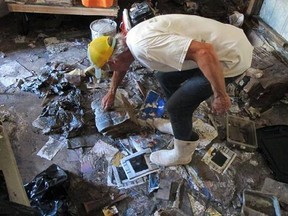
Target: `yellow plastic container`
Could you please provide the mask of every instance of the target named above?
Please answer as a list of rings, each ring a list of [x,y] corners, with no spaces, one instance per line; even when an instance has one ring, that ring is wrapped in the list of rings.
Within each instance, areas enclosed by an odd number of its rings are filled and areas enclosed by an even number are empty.
[[[86,7],[96,7],[107,8],[113,6],[114,1],[112,0],[82,0],[82,4]]]

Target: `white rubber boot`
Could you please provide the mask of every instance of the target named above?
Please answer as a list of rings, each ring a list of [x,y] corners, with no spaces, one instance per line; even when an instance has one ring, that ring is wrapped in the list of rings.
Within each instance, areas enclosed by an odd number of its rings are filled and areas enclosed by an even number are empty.
[[[172,125],[169,119],[157,118],[153,118],[155,119],[150,119],[146,120],[146,122],[151,128],[156,129],[163,133],[174,135],[172,127]],[[195,140],[199,139],[199,135],[196,132],[192,131],[190,139]]]
[[[169,134],[173,135],[173,131],[171,123],[169,119],[159,118],[155,118],[153,119],[149,119],[145,121],[149,124],[147,125],[149,125],[153,128],[159,130],[160,132]]]
[[[151,162],[161,166],[167,166],[182,165],[190,163],[192,159],[192,156],[198,144],[198,141],[184,141],[176,139],[174,139],[174,149],[170,150],[162,150],[154,152],[150,155],[150,158]]]

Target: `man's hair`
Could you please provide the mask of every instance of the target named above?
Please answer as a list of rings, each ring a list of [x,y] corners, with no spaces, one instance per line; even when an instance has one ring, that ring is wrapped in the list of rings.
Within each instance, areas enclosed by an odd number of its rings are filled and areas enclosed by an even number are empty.
[[[126,44],[126,40],[125,36],[121,33],[117,33],[114,37],[116,40],[116,44],[113,52],[111,57],[109,58],[112,59],[117,59],[118,55],[119,55],[124,52],[128,50],[128,48]]]

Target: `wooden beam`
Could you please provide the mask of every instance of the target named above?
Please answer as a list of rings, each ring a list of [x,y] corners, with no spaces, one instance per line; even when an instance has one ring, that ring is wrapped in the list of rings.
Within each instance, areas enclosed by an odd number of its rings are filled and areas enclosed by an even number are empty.
[[[10,143],[9,138],[2,125],[0,125],[0,168],[3,172],[9,196],[10,201],[27,206],[30,206],[30,203],[23,185],[22,179],[20,175],[14,154]]]
[[[262,6],[264,0],[250,0],[249,3],[248,8],[246,10],[245,14],[250,16],[257,15],[258,15],[261,9],[261,5]]]
[[[117,17],[118,13],[118,6],[116,6],[109,8],[90,8],[82,6],[61,6],[41,5],[22,4],[8,3],[7,2],[8,10],[11,12],[15,12],[36,13],[54,14],[73,15],[79,15],[100,16],[106,16]]]

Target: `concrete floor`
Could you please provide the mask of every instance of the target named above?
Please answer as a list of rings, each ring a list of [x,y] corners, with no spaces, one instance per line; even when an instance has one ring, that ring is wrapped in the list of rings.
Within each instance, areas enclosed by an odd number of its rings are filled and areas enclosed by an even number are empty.
[[[11,14],[2,18],[0,24],[0,49],[1,53],[0,62],[1,77],[0,90],[0,119],[8,132],[19,170],[24,184],[29,183],[34,177],[52,164],[56,164],[62,168],[72,173],[74,177],[71,183],[73,189],[71,193],[75,204],[80,209],[77,215],[86,215],[81,207],[81,202],[89,200],[88,197],[100,197],[115,193],[116,189],[106,186],[107,170],[107,163],[103,158],[98,160],[94,172],[87,175],[81,168],[81,161],[87,149],[78,149],[74,150],[62,148],[52,161],[40,157],[36,154],[50,138],[32,126],[32,122],[39,116],[43,108],[41,104],[43,99],[32,93],[24,92],[17,87],[17,82],[22,79],[39,75],[45,70],[45,66],[61,62],[82,68],[88,67],[86,56],[86,46],[90,39],[89,23],[96,18],[71,16],[31,15],[29,33],[24,37],[18,36],[13,15]],[[191,166],[195,168],[203,181],[213,191],[215,206],[223,204],[216,209],[224,215],[238,215],[241,209],[241,199],[237,198],[245,188],[260,190],[266,177],[272,177],[271,171],[267,166],[259,153],[246,153],[238,152],[238,156],[227,175],[219,175],[210,170],[201,163],[201,154],[196,154]],[[125,191],[130,195],[130,198],[122,202],[117,206],[122,215],[151,215],[152,210],[169,207],[169,202],[157,200],[152,194],[147,193],[147,185],[141,185]],[[277,101],[271,109],[262,114],[260,118],[255,120],[257,127],[288,123],[288,105]],[[48,37],[53,37],[70,42],[67,50],[63,52],[49,53],[44,45],[44,39]],[[162,179],[172,178],[176,182],[183,177],[177,173],[177,169],[164,169],[161,175]],[[193,215],[188,197],[182,205],[182,209],[189,215]],[[184,188],[189,191],[187,184]]]

